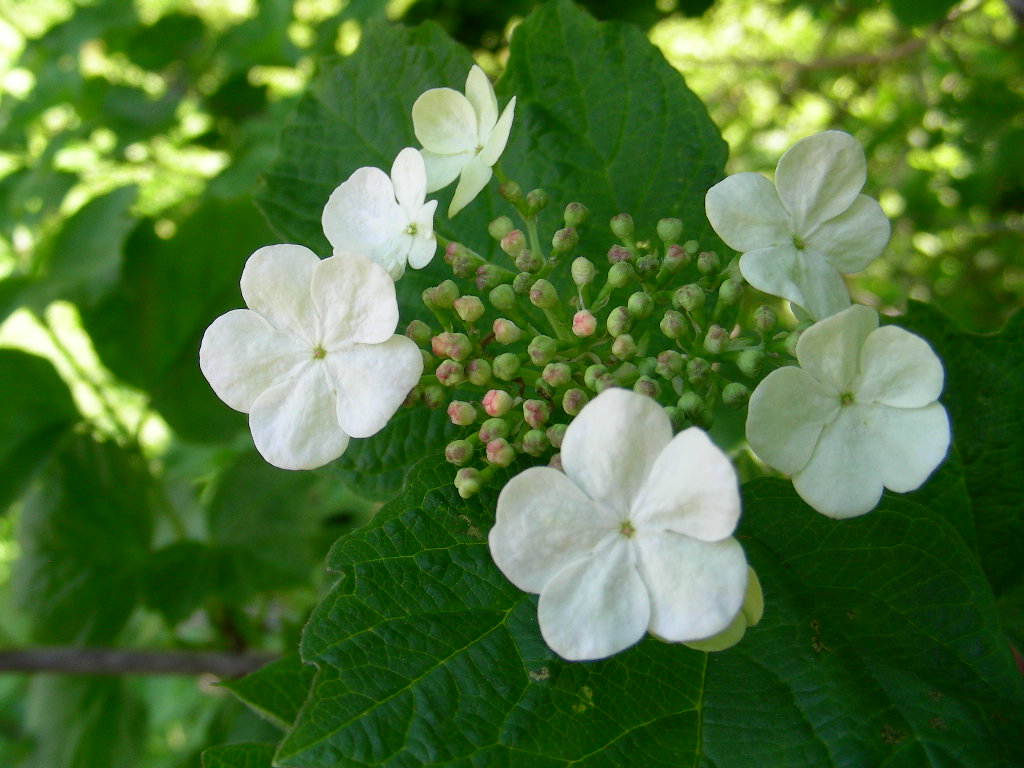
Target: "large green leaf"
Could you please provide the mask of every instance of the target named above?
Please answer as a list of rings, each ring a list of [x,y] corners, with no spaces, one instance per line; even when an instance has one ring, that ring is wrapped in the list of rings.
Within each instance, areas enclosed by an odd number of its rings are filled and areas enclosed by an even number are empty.
[[[251,708],[281,728],[286,729],[290,727],[307,696],[313,680],[314,670],[310,665],[304,665],[298,654],[293,652],[240,679],[221,683]]]
[[[272,768],[272,761],[276,745],[260,743],[238,743],[211,748],[203,752],[202,761],[203,768]]]

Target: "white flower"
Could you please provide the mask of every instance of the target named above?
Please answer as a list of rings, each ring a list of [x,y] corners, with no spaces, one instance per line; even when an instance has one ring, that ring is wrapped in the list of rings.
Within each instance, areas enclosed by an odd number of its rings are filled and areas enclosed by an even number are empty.
[[[746,435],[753,451],[768,464],[791,475],[795,489],[808,504],[829,517],[846,518],[867,513],[876,506],[884,487],[900,493],[918,488],[945,457],[951,435],[946,410],[936,401],[942,389],[944,376],[941,362],[923,339],[895,326],[878,327],[878,314],[870,308],[855,305],[810,327],[798,340],[796,352],[800,367],[784,367],[769,374],[750,396]]]
[[[426,174],[423,160],[418,151],[412,148],[405,148],[397,156],[392,166],[390,178],[379,168],[361,167],[332,192],[322,214],[323,229],[336,254],[345,253],[359,253],[382,265],[395,281],[403,275],[406,264],[419,270],[433,259],[437,244],[433,231],[433,216],[438,201],[425,202]]]
[[[259,249],[249,257],[241,277],[242,296],[249,309],[233,310],[215,320],[204,334],[200,350],[200,367],[217,395],[230,407],[249,414],[249,423],[256,448],[268,462],[283,469],[310,469],[326,464],[344,453],[350,437],[367,437],[379,431],[399,407],[422,373],[422,358],[415,342],[393,334],[399,317],[394,284],[382,267],[358,254],[341,254],[323,260],[299,245],[275,245]]]
[[[464,95],[450,88],[431,89],[421,94],[413,105],[412,114],[415,135],[424,148],[421,152],[426,164],[428,191],[435,191],[448,185],[458,176],[459,182],[448,211],[450,219],[470,202],[486,185],[492,176],[492,168],[504,150],[510,133],[516,99],[514,95],[499,118],[495,93],[487,77],[478,66],[473,66],[468,75]]]
[[[824,131],[795,143],[782,157],[777,166],[774,185],[758,173],[741,173],[730,176],[707,191],[706,212],[712,226],[725,243],[742,254],[739,265],[743,277],[755,288],[790,301],[806,310],[817,321],[849,306],[849,295],[840,274],[860,271],[881,254],[889,238],[890,223],[876,201],[860,193],[866,179],[866,161],[861,147],[852,136],[838,131]]]
[[[747,580],[747,566],[741,546],[731,536],[741,511],[736,475],[731,463],[700,429],[689,428],[673,438],[669,418],[651,398],[621,389],[608,389],[586,405],[566,430],[560,451],[564,473],[548,467],[529,468],[509,481],[499,496],[495,524],[489,535],[490,550],[497,565],[511,582],[526,592],[539,593],[538,619],[544,640],[556,653],[569,660],[599,659],[616,653],[639,641],[647,631],[666,641],[678,642],[710,638],[729,626],[741,609]]]

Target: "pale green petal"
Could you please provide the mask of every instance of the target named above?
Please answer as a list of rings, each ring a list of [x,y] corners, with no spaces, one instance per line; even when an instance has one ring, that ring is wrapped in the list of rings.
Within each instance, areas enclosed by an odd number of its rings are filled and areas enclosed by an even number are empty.
[[[467,151],[474,152],[477,147],[477,117],[472,105],[464,95],[450,88],[430,89],[419,96],[413,106],[412,115],[415,136],[426,150],[440,154],[454,154]]]
[[[303,246],[288,244],[280,244],[260,248],[250,256],[245,265],[240,281],[242,297],[248,308],[263,316],[271,325],[312,343],[312,332],[315,327],[315,308],[310,294],[313,271],[321,260],[313,252]]]
[[[854,305],[841,312],[816,323],[804,332],[797,342],[796,355],[801,367],[836,394],[853,394],[855,380],[859,373],[862,347],[869,335],[878,328],[878,316],[874,309],[861,305]]]
[[[498,116],[496,96],[493,87],[486,75],[479,66],[473,65],[467,77],[465,91],[466,97],[474,109],[477,121],[477,143],[484,143],[495,125]]]
[[[878,402],[901,408],[919,408],[936,401],[942,391],[944,374],[941,362],[930,346],[924,339],[896,326],[885,326],[874,330],[868,335],[860,351],[860,374],[853,386],[858,402]]]
[[[822,254],[838,272],[845,274],[861,271],[882,254],[890,234],[890,223],[878,203],[870,197],[859,195],[851,206],[838,216],[822,224],[811,234],[805,235],[804,240],[807,248]]]
[[[517,98],[513,96],[503,111],[497,123],[487,136],[479,156],[482,162],[489,166],[493,166],[500,157],[506,146],[509,137],[514,115],[514,110]]]
[[[872,419],[879,437],[878,451],[881,458],[882,483],[893,492],[903,493],[919,488],[946,457],[950,440],[949,420],[945,409],[937,402],[921,408],[892,408],[877,404],[872,410]]]
[[[321,344],[328,350],[353,343],[380,343],[391,337],[398,323],[398,308],[393,281],[386,269],[362,255],[354,254],[337,254],[320,262],[313,276],[312,287],[313,298],[319,310],[319,335]]]
[[[849,295],[841,277],[822,255],[806,250],[799,250],[792,244],[761,248],[744,253],[740,258],[739,267],[742,275],[752,286],[771,295],[787,299],[803,308],[815,319],[821,319],[849,307]]]
[[[791,215],[796,234],[804,237],[814,232],[820,224],[839,215],[852,205],[866,181],[866,160],[862,149],[856,139],[846,133],[838,131],[824,131],[797,142],[782,157],[777,166],[775,183],[780,199]]]
[[[475,157],[474,152],[469,151],[453,154],[437,154],[424,149],[419,152],[424,160],[427,177],[427,192],[434,192],[447,186],[459,176],[466,164]]]
[[[448,210],[448,217],[452,218],[475,198],[480,191],[486,186],[492,175],[491,167],[484,163],[478,156],[471,159],[462,170],[460,178]]]
[[[708,219],[715,231],[729,247],[741,252],[777,245],[793,246],[793,231],[788,212],[784,209],[772,182],[757,173],[744,172],[729,176],[711,188],[706,195],[705,206]]]

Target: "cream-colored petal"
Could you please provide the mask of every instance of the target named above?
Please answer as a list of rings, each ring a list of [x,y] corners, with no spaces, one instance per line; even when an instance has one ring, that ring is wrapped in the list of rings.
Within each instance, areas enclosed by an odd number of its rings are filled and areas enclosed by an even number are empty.
[[[691,427],[675,436],[658,456],[646,480],[633,501],[630,519],[637,528],[652,532],[671,531],[704,541],[717,541],[732,535],[740,514],[740,500],[737,476],[731,462],[702,429]]]
[[[628,517],[634,499],[645,483],[659,455],[672,439],[671,423],[663,410],[653,399],[624,389],[612,388],[604,391],[587,404],[569,425],[562,442],[561,457],[565,473],[591,498],[607,504],[623,521]]]
[[[755,454],[768,464],[781,472],[792,474],[805,467],[810,460],[823,428],[837,417],[840,406],[837,393],[831,392],[808,373],[797,367],[787,367],[773,371],[755,388],[749,400],[746,427],[747,440]]]
[[[398,323],[398,308],[393,280],[386,269],[363,255],[354,253],[341,253],[321,261],[313,275],[312,288],[313,299],[318,309],[320,343],[328,350],[352,343],[380,343],[391,337]]]
[[[801,237],[809,236],[824,222],[834,218],[851,206],[859,194],[866,180],[866,159],[858,141],[848,134],[838,131],[825,131],[796,142],[782,157],[777,166],[775,183],[781,201],[791,214],[796,234]]]
[[[475,157],[474,152],[469,151],[453,154],[440,154],[431,152],[427,150],[421,150],[420,154],[424,161],[427,175],[427,192],[434,192],[446,187],[458,177],[467,163]]]
[[[408,252],[407,259],[409,266],[415,269],[421,269],[431,262],[436,252],[436,239],[432,232],[429,236],[422,236],[418,234],[411,237],[411,241]],[[437,201],[431,201],[433,204]]]
[[[357,170],[331,193],[322,213],[322,228],[335,253],[360,253],[380,263],[378,256],[386,250],[388,242],[394,239],[404,225],[401,208],[395,198],[395,189],[389,176],[377,168],[365,167]]]
[[[878,326],[878,316],[874,309],[861,305],[856,305],[816,323],[804,332],[797,342],[796,355],[801,367],[836,394],[852,394],[860,368],[861,350],[867,338]]]
[[[407,219],[415,217],[424,204],[427,188],[425,164],[422,155],[415,148],[407,147],[400,151],[392,165],[390,180],[394,190],[394,197],[405,212]]]
[[[945,376],[941,361],[924,339],[896,326],[887,326],[874,329],[866,338],[860,351],[860,374],[853,386],[858,402],[877,402],[901,408],[919,408],[934,402],[941,393]]]
[[[423,368],[422,354],[415,342],[404,336],[394,335],[384,342],[373,344],[357,344],[337,349],[328,349],[324,358],[332,384],[337,393],[336,420],[350,436],[360,438],[369,437],[384,427],[401,405],[422,374]]]
[[[242,296],[248,308],[263,316],[273,327],[289,332],[311,343],[315,325],[315,309],[311,296],[312,275],[320,260],[313,252],[303,246],[288,244],[280,244],[260,248],[249,257],[243,270],[240,283]]]
[[[945,458],[950,441],[950,430],[948,417],[944,407],[936,402],[921,408],[893,408],[879,404],[872,408],[872,416],[879,439],[879,454],[881,458],[882,483],[893,492],[904,493],[920,487]]]
[[[711,188],[706,194],[705,206],[708,219],[715,231],[729,247],[742,252],[778,245],[793,246],[793,231],[788,212],[784,208],[771,181],[756,173],[745,172],[729,176]]]
[[[257,398],[249,415],[249,423],[255,446],[267,462],[280,468],[292,470],[311,469],[322,466],[339,457],[349,444],[349,437],[341,428],[335,416],[335,396],[327,381],[322,361],[309,361],[297,375],[268,389]]]
[[[772,295],[787,299],[805,309],[812,318],[821,319],[848,307],[850,302],[849,295],[841,277],[823,256],[807,249],[801,250],[790,244],[760,248],[745,253],[740,257],[739,266],[742,275],[753,287]]]
[[[486,75],[479,66],[473,65],[467,77],[465,93],[467,99],[473,107],[477,120],[477,142],[484,143],[494,127],[498,116],[497,101],[493,87]]]
[[[430,89],[419,96],[413,106],[412,111],[413,126],[415,135],[424,148],[432,152],[446,155],[464,152],[475,152],[477,147],[477,117],[472,105],[464,95],[450,88]]]
[[[527,592],[539,593],[559,570],[592,554],[606,538],[619,536],[620,522],[608,509],[590,499],[563,473],[547,467],[533,467],[517,475],[505,484],[498,498],[495,524],[488,537],[491,554],[497,566],[514,585]]]
[[[543,637],[553,651],[568,660],[595,660],[610,656],[634,644],[643,637],[650,617],[650,605],[647,591],[636,569],[633,549],[624,537],[619,536],[600,552],[571,564],[558,571],[542,590],[538,606],[538,619]]]
[[[813,233],[803,238],[808,249],[821,253],[838,272],[845,274],[861,271],[882,254],[890,234],[890,223],[878,203],[865,195],[859,195],[848,209],[836,217],[821,224]]]
[[[479,155],[482,162],[489,166],[493,166],[501,156],[507,144],[514,116],[514,111],[517,97],[513,96],[503,111],[499,120],[487,136]]]
[[[486,186],[492,175],[492,169],[477,156],[471,159],[464,167],[448,210],[448,217],[452,218],[475,198],[480,191]]]

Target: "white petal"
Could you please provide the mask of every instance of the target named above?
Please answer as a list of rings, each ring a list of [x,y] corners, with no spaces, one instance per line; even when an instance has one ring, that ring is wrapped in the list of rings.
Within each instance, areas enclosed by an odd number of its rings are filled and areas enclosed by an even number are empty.
[[[803,468],[809,461],[824,427],[837,416],[840,407],[838,397],[805,371],[796,367],[785,367],[772,372],[755,388],[749,400],[746,424],[746,436],[752,450],[765,462],[781,472],[792,474]]]
[[[487,136],[483,148],[479,154],[482,162],[489,166],[493,166],[501,156],[507,144],[513,120],[516,97],[513,96],[503,111],[497,123]]]
[[[430,89],[419,96],[413,106],[412,115],[415,135],[424,148],[432,152],[446,155],[464,152],[475,152],[477,148],[477,117],[472,105],[464,95],[450,88]]]
[[[415,269],[421,269],[431,262],[436,252],[436,241],[435,237],[432,233],[427,237],[423,237],[418,234],[412,238],[412,242],[408,251],[407,259],[409,266]]]
[[[359,438],[368,437],[383,428],[401,405],[422,374],[423,364],[421,352],[415,342],[403,336],[394,335],[384,342],[373,344],[358,344],[337,350],[329,349],[324,359],[337,395],[337,411],[336,420],[349,435]]]
[[[866,179],[866,160],[862,149],[856,139],[846,133],[838,131],[825,131],[806,138],[793,145],[782,157],[777,166],[775,183],[780,198],[792,217],[796,233],[802,237],[809,236],[822,223],[837,216],[851,206],[863,187]]]
[[[924,339],[896,326],[885,326],[874,330],[868,335],[860,351],[860,376],[853,386],[858,402],[878,402],[901,408],[915,408],[922,407],[937,400],[942,390],[944,377],[941,361]]]
[[[648,629],[652,634],[671,642],[702,639],[716,634],[728,626],[741,608],[747,580],[747,566],[743,550],[735,539],[729,538],[715,542],[700,542],[683,535],[672,533],[650,534],[638,529],[635,538],[639,554],[640,572],[651,598],[651,611]]]
[[[382,266],[359,254],[335,254],[321,261],[313,275],[312,292],[319,314],[321,343],[327,350],[352,343],[380,343],[391,337],[398,323],[398,308],[393,280]]]
[[[704,541],[718,541],[731,535],[739,518],[740,502],[737,476],[731,462],[700,428],[692,427],[675,436],[658,456],[644,484],[633,502],[630,519],[637,528],[647,531],[671,531]]]
[[[248,420],[255,445],[260,454],[271,464],[280,468],[294,470],[320,467],[339,457],[347,447],[350,439],[338,424],[335,414],[335,397],[326,380],[322,362],[310,361],[298,375],[267,389],[254,403]]]
[[[497,101],[493,87],[486,75],[479,66],[473,65],[467,77],[465,92],[466,97],[473,107],[477,120],[477,141],[483,143],[491,132],[495,125],[497,118]]]
[[[793,231],[788,212],[783,207],[773,184],[758,173],[745,172],[729,176],[711,188],[706,195],[705,206],[708,219],[715,231],[729,247],[741,252],[777,245],[791,246],[793,242]]]
[[[406,147],[396,157],[391,170],[391,180],[394,190],[394,196],[407,214],[406,218],[414,216],[424,204],[426,192],[426,172],[423,157],[415,148]]]
[[[527,592],[539,593],[558,571],[570,564],[590,556],[604,539],[619,535],[620,522],[607,509],[591,500],[563,473],[547,467],[533,467],[515,476],[503,488],[498,498],[495,524],[489,535],[490,550],[496,565],[515,586]]]
[[[857,272],[865,268],[881,254],[887,244],[890,233],[890,223],[878,203],[865,195],[859,195],[848,209],[836,217],[820,225],[814,233],[803,238],[808,249],[821,253],[838,272],[845,274]]]
[[[288,244],[261,247],[249,257],[243,270],[240,283],[242,296],[248,308],[260,314],[275,328],[288,331],[309,342],[313,342],[312,336],[315,326],[315,311],[310,292],[313,271],[320,261],[316,254],[303,246]]]
[[[810,460],[804,468],[794,474],[792,480],[797,493],[817,511],[830,517],[841,519],[861,515],[871,511],[877,504],[883,490],[881,446],[880,437],[871,416],[871,409],[879,406],[864,407],[854,404],[842,408],[835,420],[824,428]]]
[[[837,394],[852,393],[855,380],[859,371],[862,347],[868,337],[878,326],[878,314],[872,309],[862,305],[854,305],[843,311],[814,324],[801,335],[796,345],[796,356],[802,368]]]
[[[469,151],[452,154],[440,154],[421,149],[420,153],[425,163],[427,178],[427,192],[434,192],[447,186],[458,177],[467,163],[475,157],[474,152]]]
[[[448,210],[448,217],[452,218],[476,197],[482,189],[486,186],[492,175],[491,167],[484,163],[478,156],[471,159],[462,170],[460,178]]]
[[[849,295],[840,275],[823,256],[807,249],[799,250],[792,244],[761,248],[744,253],[741,257],[739,267],[742,275],[753,287],[772,295],[784,298],[802,307],[815,319],[826,317],[849,306]]]
[[[344,252],[361,253],[375,259],[372,253],[382,253],[387,247],[387,242],[395,237],[404,225],[401,209],[395,198],[396,191],[389,176],[377,168],[365,167],[359,169],[333,191],[323,211],[322,218],[323,230],[335,253]]]
[[[920,487],[946,456],[950,440],[949,420],[945,409],[937,402],[925,407],[909,409],[895,408],[879,405],[873,409],[872,418],[880,437],[879,453],[882,458],[882,483],[893,492],[904,493]]]
[[[550,580],[541,593],[538,608],[538,619],[543,637],[551,649],[567,660],[593,660],[607,657],[632,645],[643,637],[649,620],[650,608],[647,591],[635,567],[633,549],[624,537],[619,536],[611,540],[611,545],[593,556],[578,561],[562,569]]]
[[[565,472],[590,498],[606,503],[623,521],[627,518],[634,498],[643,486],[659,454],[672,438],[671,424],[663,409],[651,398],[624,389],[612,388],[604,391],[585,406],[569,425],[562,442],[561,457]]]
[[[293,375],[297,369],[312,358],[312,347],[302,345],[289,333],[275,329],[261,316],[253,311],[240,309],[228,312],[215,320],[205,332],[200,347],[200,368],[218,397],[230,407],[243,412],[248,412],[256,398],[272,385]]]

